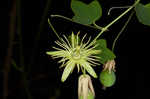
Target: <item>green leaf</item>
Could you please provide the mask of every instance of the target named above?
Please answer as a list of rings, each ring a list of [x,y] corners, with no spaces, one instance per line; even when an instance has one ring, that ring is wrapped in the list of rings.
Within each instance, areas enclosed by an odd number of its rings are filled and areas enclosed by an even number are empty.
[[[99,62],[100,60],[100,63],[104,64],[109,60],[111,60],[115,58],[116,57],[114,53],[109,49],[107,47],[106,40],[102,39],[98,40],[95,42],[99,45],[94,49],[101,50],[101,53],[96,55],[100,57]]]
[[[149,3],[144,6],[146,7],[150,7],[150,3]]]
[[[95,0],[88,4],[86,4],[80,1],[76,0],[72,0],[71,5],[72,11],[73,11],[75,15],[72,19],[74,19],[72,20],[81,24],[91,24],[97,20],[102,16],[102,9],[98,1],[96,0]]]
[[[107,43],[105,39],[100,39],[96,41],[99,46],[105,48],[107,47]]]
[[[138,18],[139,22],[143,23],[142,24],[150,26],[150,3],[149,3],[145,5],[144,5],[140,3],[136,5],[135,9],[137,18]]]
[[[108,60],[113,60],[116,56],[115,55],[110,49],[106,48],[101,48],[102,51],[99,55],[99,57],[102,57],[99,59],[102,64],[106,63]]]

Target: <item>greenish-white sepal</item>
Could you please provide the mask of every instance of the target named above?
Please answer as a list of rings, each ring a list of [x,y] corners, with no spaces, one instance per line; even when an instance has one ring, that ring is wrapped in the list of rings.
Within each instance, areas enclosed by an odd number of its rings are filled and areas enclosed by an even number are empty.
[[[74,62],[68,61],[70,63],[67,63],[67,65],[64,70],[62,76],[61,81],[64,82],[72,71],[73,71],[75,65]]]
[[[45,53],[48,55],[50,55],[56,57],[66,57],[66,56],[68,53],[62,50],[63,51],[50,51]]]
[[[50,51],[45,53],[48,55],[58,55],[58,51]]]
[[[95,78],[97,78],[97,75],[94,70],[89,64],[88,62],[83,62],[82,64],[83,66],[89,74]]]

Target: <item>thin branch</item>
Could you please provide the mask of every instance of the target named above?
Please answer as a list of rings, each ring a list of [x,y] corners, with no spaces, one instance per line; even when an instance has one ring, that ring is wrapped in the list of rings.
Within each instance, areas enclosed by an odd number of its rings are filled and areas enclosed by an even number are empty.
[[[88,27],[99,30],[103,29],[102,28],[98,28],[94,26],[83,24],[73,21],[72,19],[61,15],[49,15],[53,18],[56,17],[64,19],[69,21],[75,23]],[[100,27],[100,26],[99,25],[99,27]]]
[[[32,96],[29,89],[29,83],[28,85],[29,81],[27,79],[27,72],[25,72],[25,65],[24,61],[23,46],[22,31],[21,15],[21,0],[17,0],[17,25],[18,23],[17,27],[17,31],[19,36],[19,41],[20,45],[19,49],[20,47],[20,64],[21,68],[18,68],[22,70],[21,75],[21,76],[24,86],[25,91],[27,95],[28,99],[32,99]],[[18,67],[17,64],[16,67]]]
[[[101,31],[95,38],[91,43],[91,44],[95,42],[106,30],[107,32],[107,29],[115,23],[125,15],[137,5],[140,1],[141,0],[136,0],[134,4],[125,11],[115,19],[106,26],[104,28],[103,27]]]
[[[48,19],[48,23],[52,30],[58,38],[60,41],[61,39],[58,34],[54,27],[53,26],[49,18]]]
[[[30,61],[29,62],[28,70],[30,73],[30,67],[34,64],[36,52],[37,52],[38,45],[41,34],[41,32],[42,32],[45,25],[44,25],[46,21],[47,23],[47,15],[51,4],[51,0],[47,0],[46,6],[43,13],[39,27],[39,29],[34,39],[33,48],[31,51]]]
[[[128,8],[132,6],[122,6],[120,7],[111,7],[108,12],[107,15],[110,15],[110,12],[115,9],[119,9]]]
[[[7,54],[5,58],[4,65],[3,69],[4,67],[4,73],[3,76],[4,74],[3,79],[4,79],[3,82],[3,99],[7,99],[8,93],[8,81],[10,68],[12,53],[13,47],[13,43],[15,31],[16,21],[16,1],[14,0],[12,8],[10,13],[10,17],[9,30],[9,36],[8,34],[9,38],[8,40]]]

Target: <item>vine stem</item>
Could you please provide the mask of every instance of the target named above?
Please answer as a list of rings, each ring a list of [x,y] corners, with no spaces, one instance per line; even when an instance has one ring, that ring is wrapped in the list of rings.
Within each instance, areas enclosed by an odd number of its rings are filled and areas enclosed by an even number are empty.
[[[28,69],[28,73],[30,76],[31,71],[31,67],[34,65],[37,53],[37,50],[39,46],[39,42],[41,35],[41,34],[43,31],[44,25],[45,27],[45,22],[47,22],[47,14],[49,10],[49,9],[51,6],[51,0],[47,0],[45,7],[43,11],[43,16],[42,14],[41,20],[39,25],[39,29],[36,35],[35,36],[34,40],[33,41],[33,46],[31,50],[31,53],[28,66],[27,71]]]
[[[49,18],[48,19],[48,23],[52,30],[58,38],[60,41],[61,39],[57,32],[53,26]]]
[[[24,60],[25,60],[24,56],[23,43],[22,27],[22,19],[21,12],[22,10],[21,5],[21,1],[19,0],[17,0],[16,7],[17,7],[16,11],[17,9],[17,15],[16,13],[17,17],[17,25],[16,29],[18,34],[20,47],[19,46],[20,50],[19,53],[20,51],[19,57],[20,55],[20,69],[18,65],[17,67],[17,63],[16,65],[14,60],[12,60],[12,63],[15,67],[15,64],[17,68],[15,69],[19,68],[17,69],[21,72],[21,76],[22,82],[24,86],[24,91],[25,91],[28,98],[28,99],[32,99],[32,96],[30,92],[29,85],[29,81],[27,79],[27,72],[25,70],[25,64]]]
[[[126,14],[133,8],[141,1],[139,0],[138,0],[132,5],[134,6],[129,7],[126,11],[119,16],[113,21],[105,27],[107,29],[108,28],[117,21]]]
[[[130,15],[128,19],[118,34],[115,39],[112,46],[112,50],[114,53],[114,49],[116,42],[120,36],[122,32],[123,32],[130,21],[134,13],[134,10]]]
[[[119,7],[111,7],[108,12],[107,15],[110,15],[110,12],[115,9],[122,9],[132,7],[130,6],[123,6]]]
[[[95,41],[107,30],[108,30],[108,28],[116,22],[126,14],[140,2],[140,0],[137,0],[135,3],[124,12],[114,20],[111,22],[101,30],[101,32],[97,35],[93,41],[93,42],[90,43],[96,42]]]
[[[98,25],[94,22],[93,21],[93,25],[98,29],[102,30],[104,28]],[[108,30],[107,29],[107,31],[108,31]]]
[[[102,27],[99,26],[97,27],[85,24],[82,24],[74,21],[70,18],[60,15],[49,15],[53,18],[53,17],[57,17],[62,18],[71,22],[73,22],[81,25],[95,29],[102,30]]]

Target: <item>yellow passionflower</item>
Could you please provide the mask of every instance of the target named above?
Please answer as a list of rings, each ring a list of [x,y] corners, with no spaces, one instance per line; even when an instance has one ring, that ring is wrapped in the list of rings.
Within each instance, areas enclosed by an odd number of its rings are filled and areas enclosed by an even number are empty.
[[[98,58],[100,58],[95,55],[98,54],[102,51],[98,50],[93,49],[97,46],[95,43],[90,43],[90,37],[86,43],[84,40],[86,36],[85,34],[81,40],[79,40],[79,35],[78,37],[79,31],[77,35],[74,35],[74,33],[72,33],[71,38],[64,36],[63,35],[64,39],[60,38],[62,40],[58,41],[55,41],[55,43],[60,47],[52,47],[57,50],[55,51],[51,51],[45,52],[49,55],[50,55],[54,58],[60,58],[62,59],[58,62],[63,64],[60,66],[65,68],[62,75],[61,81],[64,82],[75,67],[76,65],[79,73],[80,67],[83,70],[85,70],[91,75],[95,78],[97,78],[97,76],[94,70],[91,66],[93,66],[98,65],[97,61],[99,61]]]

